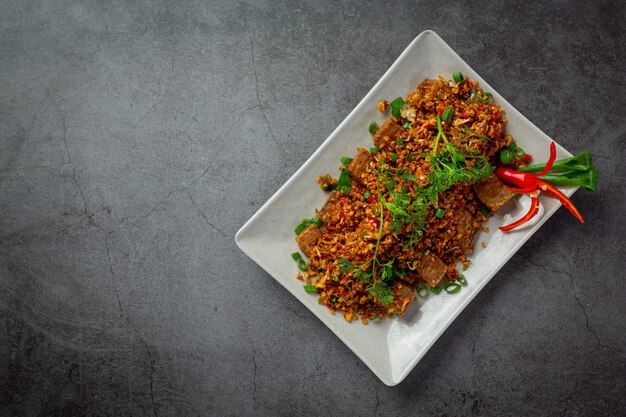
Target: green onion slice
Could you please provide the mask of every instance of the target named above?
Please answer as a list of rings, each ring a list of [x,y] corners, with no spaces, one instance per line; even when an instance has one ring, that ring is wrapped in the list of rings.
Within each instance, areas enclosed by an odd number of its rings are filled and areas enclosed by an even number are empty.
[[[437,295],[441,293],[442,290],[441,287],[437,286],[433,287],[430,287],[428,288],[430,292]]]
[[[352,186],[351,179],[347,170],[348,169],[343,169],[345,170],[342,170],[339,176],[337,183],[337,189],[341,192],[346,195],[350,193]]]
[[[459,292],[462,288],[460,283],[456,281],[450,281],[445,285],[444,289],[447,293],[452,294]]]
[[[459,71],[453,73],[453,79],[457,84],[462,82],[464,81],[464,77],[462,73]]]
[[[291,254],[292,259],[296,261],[300,260],[301,258],[301,256],[299,252],[295,252]]]
[[[500,158],[501,162],[505,165],[508,165],[512,163],[515,157],[515,153],[512,149],[508,148],[506,148],[501,151],[500,152]]]
[[[342,157],[340,160],[342,165],[346,166],[346,167],[351,163],[353,159],[349,157]]]
[[[407,122],[403,124],[403,128],[406,130],[412,129],[411,128],[412,126],[411,122]]]
[[[448,107],[444,109],[441,116],[441,120],[446,122],[450,122],[452,118],[453,113],[453,109],[450,107]]]
[[[369,125],[368,128],[369,131],[372,135],[376,133],[378,129],[378,125],[377,123],[372,121]]]
[[[316,293],[318,292],[316,287],[313,285],[304,285],[304,290],[309,293]]]
[[[464,275],[463,274],[459,274],[458,278],[457,276],[457,281],[463,285],[464,286],[468,285],[467,284],[467,281]]]
[[[308,226],[303,223],[300,223],[294,230],[295,234],[298,235],[305,230]]]
[[[398,97],[390,103],[391,110],[391,114],[395,117],[400,117],[401,115],[401,110],[405,103],[402,97]]]
[[[303,259],[300,259],[297,261],[297,265],[298,269],[304,272],[308,270],[307,262]]]
[[[404,140],[403,138],[399,138],[396,142],[397,145],[402,145],[404,144]]]
[[[368,199],[372,194],[370,190],[366,190],[363,195],[364,200],[365,199]]]
[[[379,152],[379,148],[375,147],[371,147],[370,149],[370,153],[373,154],[377,153]]]
[[[435,212],[435,216],[440,219],[444,217],[446,211],[444,209],[440,208],[438,208]]]
[[[422,283],[421,282],[416,290],[418,296],[423,299],[427,298],[429,293],[427,284]]]

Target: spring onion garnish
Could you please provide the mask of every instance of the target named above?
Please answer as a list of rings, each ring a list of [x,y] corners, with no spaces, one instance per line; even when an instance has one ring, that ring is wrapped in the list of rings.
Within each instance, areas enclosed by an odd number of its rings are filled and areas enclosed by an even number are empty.
[[[412,126],[411,122],[407,122],[403,124],[403,128],[406,130],[412,129],[411,128]]]
[[[402,97],[398,97],[390,103],[392,116],[396,117],[400,117],[401,115],[401,110],[405,103]]]
[[[459,274],[456,281],[457,281],[463,285],[464,286],[468,285],[467,284],[467,281],[464,275],[463,274]]]
[[[421,282],[416,290],[418,296],[423,299],[427,298],[429,293],[428,291],[428,287],[426,284],[422,283]]]
[[[370,190],[366,190],[363,195],[364,200],[367,200],[370,196],[371,198],[372,194]]]
[[[396,142],[397,145],[402,145],[404,144],[404,140],[403,138],[399,138]]]
[[[337,190],[346,195],[350,193],[352,186],[351,179],[347,170],[345,169],[343,170],[342,170],[339,177],[337,181]]]
[[[515,153],[512,149],[506,148],[504,148],[500,153],[500,159],[502,163],[502,164],[507,165],[511,164],[513,161],[515,157]]]
[[[374,154],[379,152],[379,148],[375,147],[371,147],[369,151],[370,151],[371,154]]]
[[[291,256],[294,261],[299,261],[297,260],[301,259],[301,256],[299,252],[295,252],[291,254]]]
[[[398,155],[396,153],[392,152],[390,154],[391,157],[391,161],[395,163],[397,161]]]
[[[304,285],[304,290],[309,293],[316,293],[318,292],[314,285]]]
[[[303,219],[299,225],[294,229],[295,234],[299,234],[312,224],[316,224],[318,227],[321,226],[321,221],[317,216],[313,216],[312,218]],[[295,257],[294,260],[296,260]]]
[[[428,288],[430,292],[436,295],[440,294],[442,290],[441,287],[437,286],[433,287],[430,287]]]
[[[304,272],[308,270],[307,262],[303,259],[299,259],[297,262],[297,266],[300,271]]]
[[[462,288],[460,283],[456,281],[450,281],[445,285],[444,289],[447,293],[452,294],[459,292]]]
[[[453,79],[456,84],[460,83],[464,81],[464,77],[462,73],[459,71],[453,73]]]
[[[452,118],[453,113],[453,109],[450,107],[448,107],[444,109],[441,115],[441,120],[446,122],[450,122]]]
[[[435,216],[440,219],[444,217],[445,213],[445,210],[441,208],[438,208],[435,212]]]
[[[340,160],[342,164],[343,165],[347,167],[351,162],[352,162],[353,158],[347,157],[342,157]]]
[[[372,135],[376,133],[378,129],[379,128],[377,123],[372,121],[369,125],[368,128],[369,131]]]

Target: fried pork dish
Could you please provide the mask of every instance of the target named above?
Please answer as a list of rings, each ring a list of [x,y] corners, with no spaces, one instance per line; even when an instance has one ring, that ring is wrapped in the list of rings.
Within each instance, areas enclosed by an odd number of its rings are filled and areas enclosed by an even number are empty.
[[[426,79],[404,98],[378,103],[378,109],[389,116],[380,128],[373,122],[369,127],[373,141],[371,149],[359,148],[354,156],[341,158],[340,176],[336,179],[327,174],[318,179],[320,186],[329,193],[328,198],[312,219],[305,219],[296,229],[296,240],[308,263],[297,252],[292,255],[300,270],[298,278],[306,281],[305,291],[318,293],[320,304],[325,304],[332,313],[341,312],[347,321],[360,319],[364,322],[404,314],[419,290],[457,292],[466,281],[456,269],[469,266],[466,255],[474,250],[474,241],[487,219],[513,196],[494,174],[497,152],[513,143],[512,137],[506,135],[503,111],[475,82],[455,72],[454,80]]]

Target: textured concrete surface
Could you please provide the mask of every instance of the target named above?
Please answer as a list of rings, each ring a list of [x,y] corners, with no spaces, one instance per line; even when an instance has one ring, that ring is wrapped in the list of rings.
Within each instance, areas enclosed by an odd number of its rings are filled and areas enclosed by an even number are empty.
[[[626,261],[625,240],[626,50],[624,2],[381,2],[177,2],[5,1],[0,1],[0,416],[213,416],[276,415],[626,416]],[[597,194],[580,191],[573,197],[589,223],[581,227],[562,209],[530,240],[462,314],[400,386],[386,388],[329,330],[235,247],[234,234],[323,141],[420,31],[433,28],[473,67],[528,118],[571,151],[592,150],[601,178]]]

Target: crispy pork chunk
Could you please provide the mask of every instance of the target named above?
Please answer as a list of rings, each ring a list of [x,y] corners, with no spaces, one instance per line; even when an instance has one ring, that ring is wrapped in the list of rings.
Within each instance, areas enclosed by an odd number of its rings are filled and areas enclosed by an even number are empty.
[[[317,225],[312,224],[299,234],[296,238],[296,240],[301,250],[306,256],[310,258],[319,238],[321,237],[321,232]]]
[[[378,148],[382,150],[387,145],[395,140],[404,130],[402,126],[398,125],[394,119],[390,116],[384,123],[377,131],[374,135],[373,139],[374,145]]]
[[[368,167],[374,158],[368,150],[361,148],[359,148],[356,155],[349,165],[347,169],[352,179],[358,182],[362,185],[365,185],[364,181],[363,176],[367,171]]]
[[[513,193],[504,187],[504,184],[493,173],[490,177],[479,182],[474,185],[474,189],[478,197],[483,204],[493,211],[496,211],[513,197]]]

